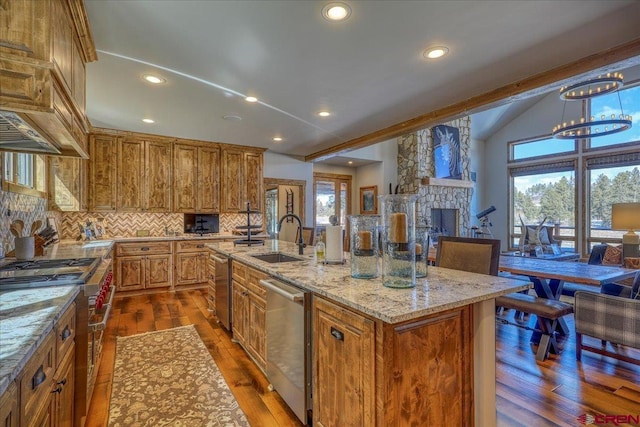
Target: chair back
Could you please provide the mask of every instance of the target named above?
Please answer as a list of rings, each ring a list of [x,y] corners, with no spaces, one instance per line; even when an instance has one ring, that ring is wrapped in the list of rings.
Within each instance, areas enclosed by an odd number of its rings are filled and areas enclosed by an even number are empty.
[[[606,251],[607,245],[605,244],[598,244],[593,246],[590,253],[588,264],[593,265],[601,265]]]
[[[489,275],[498,275],[500,250],[500,240],[492,239],[484,239],[444,236],[438,237],[438,243],[436,259],[436,266],[453,269]]]
[[[315,227],[303,227],[302,230],[302,234],[304,243],[306,243],[308,247],[311,247],[315,245]],[[296,234],[296,240],[294,241],[298,242],[299,240],[299,231],[297,231]]]

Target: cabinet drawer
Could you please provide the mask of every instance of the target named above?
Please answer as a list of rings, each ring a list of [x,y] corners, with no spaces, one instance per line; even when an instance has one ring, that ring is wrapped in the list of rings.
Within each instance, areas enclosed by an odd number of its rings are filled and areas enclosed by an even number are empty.
[[[232,278],[236,281],[243,285],[245,284],[245,279],[246,271],[247,267],[245,265],[238,263],[234,261],[232,264]]]
[[[76,304],[72,303],[71,305],[59,320],[56,325],[56,346],[57,350],[56,352],[57,356],[56,357],[57,361],[56,366],[63,360],[69,349],[73,344],[76,331]]]
[[[50,333],[30,360],[25,367],[21,378],[20,389],[21,421],[34,419],[39,411],[41,405],[45,402],[49,402],[49,394],[51,390],[55,368],[55,349],[56,341],[54,333]]]
[[[171,241],[160,241],[158,242],[130,243],[118,243],[116,251],[117,256],[161,254],[171,253]]]
[[[246,275],[246,285],[249,290],[255,295],[266,301],[266,288],[258,282],[269,277],[267,274],[252,268],[247,268]]]
[[[181,252],[191,252],[208,251],[208,248],[204,245],[216,242],[213,240],[195,240],[191,241],[180,241],[176,242],[176,252],[180,253]]]

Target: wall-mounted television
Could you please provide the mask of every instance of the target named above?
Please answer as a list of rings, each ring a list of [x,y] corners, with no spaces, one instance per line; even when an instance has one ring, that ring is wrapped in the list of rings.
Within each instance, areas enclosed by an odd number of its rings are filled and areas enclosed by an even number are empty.
[[[219,214],[184,214],[184,233],[193,233],[200,234],[219,233]]]

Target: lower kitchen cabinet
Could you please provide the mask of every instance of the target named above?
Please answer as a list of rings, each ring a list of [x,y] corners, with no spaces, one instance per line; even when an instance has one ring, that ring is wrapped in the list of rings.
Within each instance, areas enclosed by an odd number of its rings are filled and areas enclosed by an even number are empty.
[[[320,298],[313,298],[313,362],[314,388],[313,392],[314,408],[314,426],[368,426],[375,425],[375,392],[374,388],[375,364],[375,333],[374,322],[359,315]]]
[[[54,386],[52,393],[54,397],[55,421],[55,426],[60,427],[73,427],[74,423],[74,383],[75,379],[74,374],[75,362],[74,364],[75,353],[73,345],[71,349],[60,364],[54,377]]]
[[[11,383],[5,392],[0,397],[0,426],[4,427],[7,426],[13,427],[18,425],[19,414],[18,397],[18,391],[15,383]]]
[[[171,241],[159,241],[157,242],[131,243],[118,243],[116,249],[116,261],[117,285],[119,291],[138,290],[160,288],[168,288],[172,286],[173,260]]]
[[[262,370],[266,370],[266,291],[259,281],[268,277],[266,274],[245,265],[234,262],[233,267],[232,300],[232,327],[234,339],[239,342]]]
[[[208,306],[208,310],[214,314],[216,313],[216,307],[215,300],[216,296],[215,291],[215,264],[214,260],[209,257],[207,263],[208,268],[207,285],[208,294],[207,298]]]
[[[175,266],[176,271],[175,286],[190,285],[207,285],[209,280],[209,249],[204,245],[215,242],[212,240],[186,240],[175,242]]]

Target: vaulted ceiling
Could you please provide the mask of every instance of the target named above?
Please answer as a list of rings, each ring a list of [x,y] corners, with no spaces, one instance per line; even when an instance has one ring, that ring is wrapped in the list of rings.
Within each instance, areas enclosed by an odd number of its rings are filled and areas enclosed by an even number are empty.
[[[401,123],[437,112],[436,118],[461,112],[445,108],[476,97],[469,112],[486,109],[496,104],[484,95],[579,60],[605,67],[622,58],[635,63],[640,52],[632,50],[640,43],[640,1],[344,1],[353,10],[347,21],[331,22],[322,17],[321,10],[329,2],[276,0],[242,1],[137,1],[85,0],[99,61],[87,65],[87,114],[93,126],[268,148],[275,152],[310,157],[332,147],[348,147],[351,140],[367,144],[387,135],[380,129],[402,130]],[[438,60],[428,60],[422,55],[426,47],[444,44],[450,52]],[[631,43],[631,48],[612,58],[596,54]],[[166,78],[166,83],[154,86],[141,79],[146,73]],[[327,118],[316,115],[322,109],[332,113]],[[245,96],[255,96],[259,102],[247,103]],[[564,70],[558,75],[566,79],[573,72]],[[544,91],[557,88],[545,81]],[[524,93],[511,98],[523,99],[532,94]],[[142,123],[143,117],[155,120],[153,124]],[[272,137],[282,137],[282,142],[273,142]],[[510,92],[518,94],[518,84]]]

